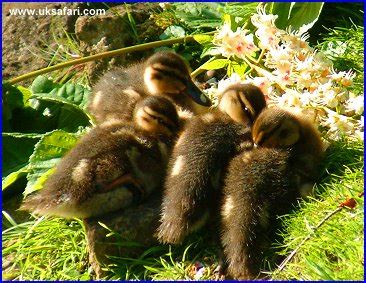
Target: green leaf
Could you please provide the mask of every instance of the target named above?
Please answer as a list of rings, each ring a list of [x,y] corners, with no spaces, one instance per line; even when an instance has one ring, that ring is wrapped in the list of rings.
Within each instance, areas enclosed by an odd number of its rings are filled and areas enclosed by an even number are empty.
[[[55,130],[55,131],[45,134],[39,141],[35,146],[34,151],[29,160],[28,172],[27,178],[28,182],[24,194],[25,196],[33,192],[42,188],[44,182],[47,178],[52,172],[52,168],[58,163],[59,159],[69,151],[76,143],[80,136],[79,134],[68,133],[64,131],[60,130]]]
[[[288,24],[294,29],[302,33],[308,31],[315,23],[318,19],[323,8],[324,2],[295,2],[290,12],[290,16]]]
[[[185,31],[182,27],[174,25],[172,25],[165,29],[165,31],[158,37],[162,40],[169,39],[169,38],[173,38],[184,37],[185,35]]]
[[[30,90],[31,88],[32,93],[48,93],[52,91],[53,89],[58,87],[59,86],[57,83],[53,83],[53,81],[44,76],[40,75],[41,76],[36,77],[34,81],[33,81]]]
[[[196,34],[198,35],[193,35],[194,40],[198,42],[198,43],[202,45],[207,43],[211,43],[213,39],[213,36],[201,34]]]
[[[34,136],[31,135],[23,136],[16,133],[4,133],[2,137],[3,147],[3,151],[2,174],[3,177],[2,182],[10,174],[21,170],[28,165],[29,158],[32,154],[34,149],[35,144],[39,141],[40,137],[36,135]],[[8,181],[15,177],[14,181],[22,175],[20,171],[19,174],[13,174]]]
[[[194,30],[205,29],[210,28],[208,29],[213,29],[221,25],[221,15],[220,11],[219,13],[217,8],[224,5],[221,3],[205,2],[201,2],[195,3],[191,2],[189,3],[174,3],[175,10],[174,12],[176,17],[188,27]]]
[[[292,3],[293,2],[272,2],[270,6],[270,8],[268,12],[272,14],[277,15],[278,17],[275,22],[275,25],[279,28],[284,29],[287,27],[288,23],[289,15]]]
[[[25,88],[20,86],[16,87],[11,85],[7,83],[2,84],[3,90],[3,112],[2,116],[3,122],[3,131],[11,131],[11,121],[13,117],[13,112],[18,109],[21,109],[30,105],[28,102],[32,92]]]
[[[245,73],[248,67],[245,63],[240,64],[236,62],[233,61],[231,64],[234,72],[238,74],[239,76],[243,76]]]
[[[298,31],[301,33],[308,31],[315,23],[318,19],[323,7],[324,3],[322,2],[275,2],[270,5],[269,11],[270,13],[278,15],[278,17],[275,23],[277,27],[281,29],[285,29],[291,25],[292,30]]]
[[[68,102],[69,103],[79,107],[81,109],[85,110],[87,105],[89,96],[90,94],[90,90],[78,84],[74,84],[71,82],[67,82],[66,84],[62,85],[55,83],[43,76],[38,76],[32,84],[31,89],[32,93],[38,97],[51,97],[54,101],[58,101],[64,103]]]
[[[228,59],[214,59],[216,60],[209,61],[205,63],[201,66],[201,69],[209,70],[220,69],[226,67],[230,62],[230,60]]]
[[[11,173],[6,176],[7,177],[2,178],[2,191],[4,191],[6,189],[17,180],[21,177],[27,174],[28,170],[27,169],[27,165],[16,171]]]
[[[209,45],[204,47],[202,52],[200,56],[200,58],[202,58],[209,55],[213,56],[218,55],[222,54],[221,53],[218,48],[213,45]]]

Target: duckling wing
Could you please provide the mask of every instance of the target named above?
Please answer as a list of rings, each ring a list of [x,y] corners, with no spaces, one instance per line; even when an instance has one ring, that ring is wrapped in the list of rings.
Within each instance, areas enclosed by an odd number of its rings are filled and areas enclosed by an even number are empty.
[[[107,120],[114,119],[131,119],[133,110],[136,103],[142,98],[146,96],[143,79],[143,68],[142,64],[137,64],[127,68],[116,68],[105,73],[93,87],[92,89],[92,93],[88,107],[88,111],[95,117],[97,123],[101,123]]]
[[[221,219],[222,223],[221,238],[225,256],[228,262],[228,271],[235,279],[254,279],[258,275],[263,262],[263,254],[269,243],[269,239],[277,227],[276,222],[276,216],[287,213],[295,202],[298,193],[294,179],[294,171],[289,161],[290,155],[289,151],[265,148],[256,148],[251,151],[245,152],[235,157],[229,164],[223,188],[223,199],[221,207]]]
[[[158,237],[161,242],[172,243],[180,243],[189,232],[198,228],[203,225],[206,221],[210,212],[215,210],[220,193],[219,189],[222,172],[224,170],[228,160],[237,153],[240,143],[250,140],[250,130],[230,121],[222,120],[208,121],[200,117],[195,117],[189,123],[174,147],[171,158],[168,164],[167,175],[164,186],[165,190],[163,199],[162,210],[161,224],[158,229]]]
[[[120,125],[111,127],[96,127],[84,136],[80,141],[59,163],[54,174],[49,177],[42,190],[24,201],[22,208],[43,215],[54,215],[68,218],[73,217],[84,218],[123,208],[132,203],[135,198],[136,187],[140,176],[136,175],[128,153],[132,148],[142,153],[149,152],[151,145],[147,143],[142,144],[136,141],[134,128],[127,125]],[[116,180],[130,175],[130,178],[116,184]]]

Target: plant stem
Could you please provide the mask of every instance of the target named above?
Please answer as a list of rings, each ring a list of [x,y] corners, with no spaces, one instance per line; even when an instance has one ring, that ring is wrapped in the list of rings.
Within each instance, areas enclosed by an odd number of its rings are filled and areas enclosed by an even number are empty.
[[[195,40],[193,36],[182,37],[178,38],[151,42],[137,45],[123,48],[105,52],[73,60],[65,62],[48,67],[37,70],[14,78],[7,81],[10,84],[14,84],[36,76],[51,72],[60,69],[70,66],[74,65],[81,64],[92,61],[106,58],[110,57],[124,54],[130,52],[140,51],[144,50],[172,44]]]
[[[339,207],[330,213],[323,219],[319,222],[317,226],[313,229],[312,233],[307,235],[300,243],[286,258],[280,265],[278,268],[278,272],[280,272],[284,269],[286,265],[296,254],[300,248],[304,243],[310,239],[314,232],[315,232],[331,217],[341,211],[343,207]]]

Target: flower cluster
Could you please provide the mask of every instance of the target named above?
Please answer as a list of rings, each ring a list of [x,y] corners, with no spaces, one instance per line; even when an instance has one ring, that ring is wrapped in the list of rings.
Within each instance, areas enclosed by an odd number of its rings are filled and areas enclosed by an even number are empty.
[[[269,105],[278,105],[310,116],[317,123],[325,136],[331,139],[336,140],[345,135],[354,138],[363,138],[363,96],[357,96],[351,92],[352,81],[355,75],[351,72],[338,72],[334,69],[331,61],[327,59],[324,54],[309,46],[307,40],[309,36],[305,33],[300,33],[289,30],[281,30],[275,26],[276,15],[266,14],[264,9],[261,5],[256,14],[251,17],[251,21],[256,29],[254,34],[247,30],[240,28],[233,32],[228,25],[224,24],[214,37],[214,43],[222,56],[244,61],[252,70],[242,77],[234,73],[230,77],[213,84],[211,89],[207,90],[208,94],[219,93],[230,84],[236,82],[251,83],[260,87],[268,99]],[[258,42],[258,47],[253,42]],[[259,55],[259,59],[253,57]]]

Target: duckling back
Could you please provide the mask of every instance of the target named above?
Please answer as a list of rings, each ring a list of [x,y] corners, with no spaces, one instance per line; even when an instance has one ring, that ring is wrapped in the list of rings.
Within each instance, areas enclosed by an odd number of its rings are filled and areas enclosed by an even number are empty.
[[[93,129],[81,139],[79,143],[65,156],[61,160],[57,166],[55,173],[48,178],[42,190],[26,198],[21,208],[42,215],[54,215],[68,218],[73,217],[85,218],[106,213],[126,206],[144,197],[159,186],[164,176],[166,163],[166,146],[162,148],[157,140],[144,136],[131,125],[119,125],[105,126],[101,125]]]
[[[252,143],[250,139],[250,129],[239,124],[234,123],[230,118],[223,117],[221,112],[216,110],[209,113],[191,119],[174,147],[168,166],[167,175],[164,186],[164,194],[162,208],[161,224],[158,230],[158,237],[161,242],[172,243],[180,243],[189,232],[196,230],[205,224],[211,214],[216,210],[220,193],[221,179],[225,166],[230,158],[236,154],[241,148],[248,148],[252,147]]]
[[[95,118],[98,123],[102,123],[107,120],[118,119],[131,120],[133,110],[137,102],[148,95],[144,83],[143,76],[145,64],[142,62],[126,68],[115,68],[105,73],[96,84],[92,87],[92,93],[90,102],[88,106],[88,110]]]
[[[236,279],[254,279],[258,276],[263,263],[264,254],[270,242],[268,236],[273,235],[273,231],[278,228],[276,217],[289,212],[298,199],[304,196],[305,191],[313,187],[317,173],[322,151],[320,136],[316,129],[310,122],[281,109],[272,109],[268,108],[259,115],[253,127],[253,140],[260,146],[252,150],[241,153],[230,161],[225,179],[223,190],[224,195],[221,207],[222,233],[221,240],[228,263],[228,272]]]
[[[269,245],[271,236],[276,228],[276,216],[282,215],[290,210],[298,195],[296,178],[292,167],[289,161],[290,157],[290,152],[286,150],[269,148],[257,148],[250,151],[244,152],[231,160],[228,167],[228,172],[225,178],[221,208],[221,241],[228,264],[228,273],[235,279],[247,280],[254,279],[258,276],[263,263],[264,253]]]
[[[137,103],[133,112],[133,121],[113,120],[108,120],[94,128],[82,138],[79,142],[59,163],[54,174],[49,177],[42,190],[24,201],[22,208],[40,214],[53,215],[65,217],[76,217],[85,218],[102,214],[126,207],[136,199],[142,199],[161,186],[165,174],[169,153],[180,126],[178,115],[175,106],[166,98],[155,96],[145,98]]]

